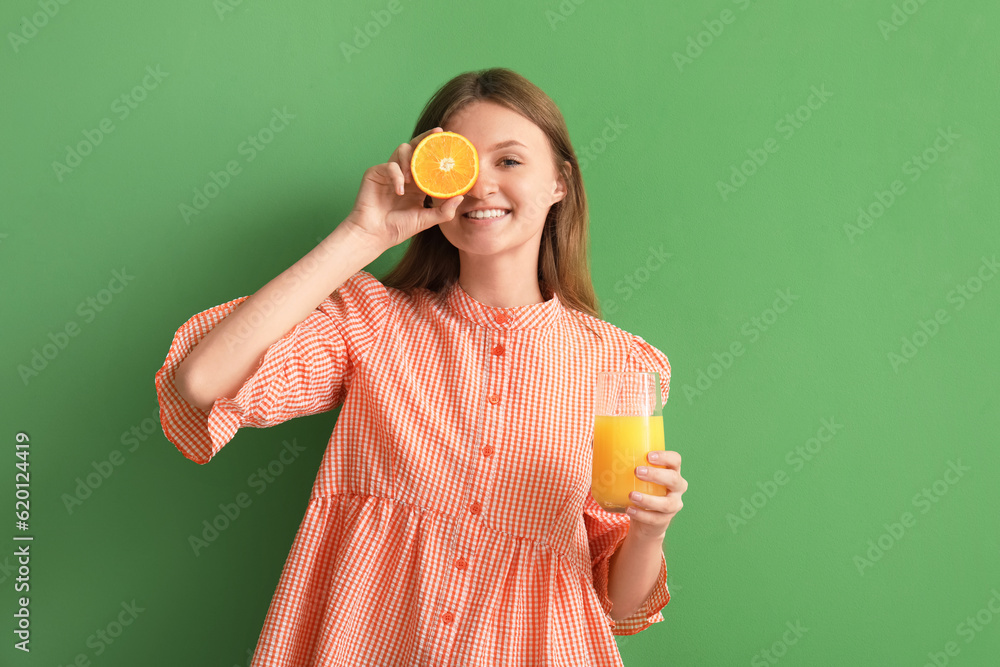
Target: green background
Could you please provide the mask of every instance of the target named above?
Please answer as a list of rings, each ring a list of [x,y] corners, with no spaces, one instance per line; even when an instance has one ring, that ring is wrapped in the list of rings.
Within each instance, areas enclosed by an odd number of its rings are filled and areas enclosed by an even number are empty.
[[[82,653],[96,665],[243,665],[254,646],[338,412],[240,432],[208,466],[195,466],[160,431],[153,379],[180,324],[201,310],[255,291],[310,250],[348,214],[365,168],[388,159],[436,88],[461,71],[506,65],[528,77],[557,101],[581,159],[590,203],[593,277],[607,320],[656,344],[672,362],[671,398],[664,410],[668,448],[682,453],[689,490],[665,540],[672,598],[659,625],[617,642],[627,665],[924,665],[930,652],[954,665],[994,665],[1000,646],[997,568],[1000,545],[997,367],[1000,283],[988,266],[1000,249],[998,226],[998,6],[990,0],[950,3],[706,1],[676,5],[587,1],[478,3],[405,2],[317,3],[244,1],[222,14],[210,0],[174,5],[70,2],[48,19],[37,1],[9,0],[0,11],[2,103],[0,262],[2,280],[3,503],[13,506],[14,436],[30,434],[32,484],[31,655],[13,650],[13,545],[0,552],[4,665],[65,665]],[[276,458],[286,440],[307,447],[211,546],[195,557],[186,538],[248,487],[247,477]],[[190,222],[178,210],[232,159],[242,171]],[[107,118],[115,128],[61,180],[53,165]],[[238,146],[270,121],[274,107],[295,116],[251,162]],[[117,449],[122,463],[80,504],[67,508],[65,496]],[[79,331],[40,372],[23,380],[17,369],[74,322]],[[91,638],[133,600],[143,611],[111,645]],[[148,66],[167,74],[124,119],[115,100],[142,84]],[[99,312],[84,309],[122,268],[135,278]],[[874,207],[899,180],[890,205],[865,228],[854,228],[861,208]],[[379,14],[390,21],[353,54],[343,50]],[[403,253],[399,245],[367,268],[382,277]],[[793,298],[782,314],[771,310],[780,289]],[[670,257],[653,271],[646,265],[655,250]],[[610,142],[601,137],[610,122],[620,127]],[[782,633],[798,622],[802,637]],[[822,420],[839,425],[831,438]]]

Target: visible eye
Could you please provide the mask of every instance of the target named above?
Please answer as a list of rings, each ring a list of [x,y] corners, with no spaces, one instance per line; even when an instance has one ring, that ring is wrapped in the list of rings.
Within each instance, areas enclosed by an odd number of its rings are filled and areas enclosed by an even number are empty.
[[[501,160],[502,163],[511,162],[515,163],[516,164],[520,164],[522,163],[515,158],[511,157],[506,157]]]

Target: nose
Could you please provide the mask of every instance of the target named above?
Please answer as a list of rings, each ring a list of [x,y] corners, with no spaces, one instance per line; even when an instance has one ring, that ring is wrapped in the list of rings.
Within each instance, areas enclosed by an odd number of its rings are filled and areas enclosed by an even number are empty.
[[[496,193],[498,189],[496,184],[496,180],[493,175],[489,170],[484,170],[481,165],[476,181],[473,186],[466,194],[467,197],[483,200]]]

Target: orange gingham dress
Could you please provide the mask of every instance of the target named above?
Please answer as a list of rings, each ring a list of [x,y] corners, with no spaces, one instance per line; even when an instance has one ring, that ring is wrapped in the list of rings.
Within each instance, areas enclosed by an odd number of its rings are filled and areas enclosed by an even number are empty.
[[[639,337],[565,305],[549,290],[541,303],[509,308],[492,308],[475,300],[455,282],[441,292],[387,288],[369,272],[359,271],[265,353],[260,366],[233,398],[217,398],[209,413],[189,405],[172,387],[176,367],[199,339],[248,296],[197,313],[176,332],[164,364],[155,377],[164,434],[188,459],[205,464],[244,426],[262,428],[343,406],[326,449],[313,489],[259,636],[252,667],[557,665],[569,667],[622,665],[613,635],[632,635],[663,619],[661,610],[669,600],[664,557],[653,590],[639,610],[626,619],[613,622],[607,588],[609,558],[628,532],[628,516],[604,511],[591,496],[594,381],[599,370],[659,370],[663,402],[668,398],[670,368],[666,355]]]

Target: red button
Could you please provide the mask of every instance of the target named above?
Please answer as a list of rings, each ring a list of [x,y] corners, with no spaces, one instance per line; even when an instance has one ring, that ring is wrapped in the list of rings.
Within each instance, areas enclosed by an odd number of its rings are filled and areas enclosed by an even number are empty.
[[[491,445],[487,445],[482,448],[482,452],[484,456],[490,456],[494,453],[494,449]]]
[[[481,510],[481,505],[478,501],[474,501],[470,506],[470,510],[473,515],[478,515]]]
[[[455,561],[455,565],[457,569],[463,570],[467,567],[467,563],[465,559],[460,557]]]
[[[504,346],[502,344],[498,344],[497,346],[493,348],[492,353],[495,355],[499,356],[504,354],[505,350]]]
[[[491,394],[488,399],[490,403],[495,404],[499,403],[500,399],[500,395],[498,394]]]
[[[447,624],[453,623],[454,618],[454,614],[451,612],[445,612],[442,616],[442,621]]]
[[[509,318],[506,314],[502,312],[498,312],[495,317],[495,321],[500,324],[503,324],[507,322]]]

